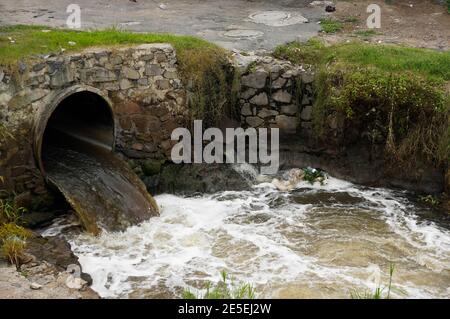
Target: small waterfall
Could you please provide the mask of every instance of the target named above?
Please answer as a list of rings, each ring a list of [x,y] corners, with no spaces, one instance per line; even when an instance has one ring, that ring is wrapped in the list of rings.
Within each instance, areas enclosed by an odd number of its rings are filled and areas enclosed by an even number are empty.
[[[258,169],[254,166],[250,164],[246,163],[243,163],[239,164],[233,164],[232,168],[241,176],[250,183],[254,183],[256,180],[259,174]]]

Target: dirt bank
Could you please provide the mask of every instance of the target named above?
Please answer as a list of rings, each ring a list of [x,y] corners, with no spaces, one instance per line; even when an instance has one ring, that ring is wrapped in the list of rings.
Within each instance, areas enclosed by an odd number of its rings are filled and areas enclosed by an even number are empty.
[[[70,249],[70,245],[63,239],[58,237],[43,238],[35,233],[32,237],[27,240],[26,259],[26,263],[22,265],[18,269],[14,266],[9,265],[2,259],[0,259],[0,299],[87,299],[98,298],[98,294],[89,287],[89,283],[91,280],[89,276],[78,272],[81,268],[77,258]]]

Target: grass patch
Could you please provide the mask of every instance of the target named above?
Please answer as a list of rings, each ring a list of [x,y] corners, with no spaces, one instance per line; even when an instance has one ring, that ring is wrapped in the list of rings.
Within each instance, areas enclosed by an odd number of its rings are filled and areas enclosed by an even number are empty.
[[[274,52],[275,57],[287,59],[294,63],[299,64],[303,63],[314,65],[318,67],[337,62],[351,64],[364,67],[367,66],[372,66],[384,71],[391,72],[397,72],[410,71],[428,78],[432,77],[446,81],[450,81],[450,52],[440,52],[431,50],[392,45],[367,44],[359,42],[343,43],[330,46],[327,46],[317,38],[314,38],[305,43],[295,42],[277,47]]]
[[[4,241],[11,237],[15,237],[19,238],[23,240],[27,239],[30,235],[30,232],[21,226],[17,225],[16,223],[10,222],[9,223],[5,223],[1,225],[0,226],[0,240]]]
[[[26,246],[26,242],[23,240],[17,237],[10,237],[5,240],[2,241],[2,245],[1,249],[3,257],[10,263],[19,267],[22,263],[24,252]]]
[[[366,38],[379,34],[374,30],[372,29],[368,29],[366,30],[358,30],[353,32],[353,34]]]
[[[19,225],[21,215],[26,211],[24,208],[16,206],[12,200],[4,199],[0,199],[0,247],[1,255],[10,263],[20,267],[21,262],[22,262],[26,245],[26,240],[32,233]]]
[[[358,17],[354,16],[348,16],[350,17],[346,17],[343,21],[347,23],[357,23],[361,20]]]
[[[335,33],[343,29],[344,25],[342,22],[334,20],[328,19],[322,19],[320,22],[321,27],[323,32],[328,33]]]
[[[361,142],[384,146],[389,160],[406,166],[426,162],[445,169],[450,161],[450,98],[445,86],[450,80],[450,52],[440,52],[431,50],[410,48],[396,45],[378,45],[356,42],[327,46],[318,40],[314,39],[305,44],[293,43],[276,48],[274,55],[279,58],[285,58],[296,64],[304,63],[311,64],[316,68],[317,76],[315,83],[316,98],[313,113],[313,125],[317,138],[343,147]],[[330,128],[330,119],[339,124],[339,135]]]
[[[67,52],[74,51],[79,51],[85,48],[99,46],[117,46],[133,44],[152,43],[171,43],[180,54],[185,50],[202,49],[216,49],[217,47],[211,43],[195,37],[189,36],[178,36],[169,34],[135,33],[122,31],[115,29],[111,29],[92,31],[78,31],[72,30],[51,28],[43,26],[14,25],[16,26],[6,26],[0,27],[0,64],[3,65],[13,64],[22,59],[28,59],[40,55],[52,53],[59,53],[63,47]],[[75,43],[71,46],[69,42]]]
[[[450,151],[449,146],[448,123],[450,109],[448,104],[448,100],[443,91],[439,89],[440,82],[424,79],[411,72],[397,73],[388,73],[375,68],[362,68],[337,64],[327,69],[313,114],[313,124],[319,136],[323,138],[329,138],[329,132],[323,124],[330,115],[334,116],[340,124],[341,133],[336,140],[339,145],[347,145],[362,141],[366,141],[372,144],[384,144],[388,155],[394,160],[406,163],[421,160],[444,166],[448,163]]]
[[[89,31],[79,31],[50,28],[43,26],[33,26],[17,25],[13,26],[0,27],[0,65],[7,66],[14,68],[19,61],[29,61],[51,53],[61,53],[63,48],[66,52],[79,51],[86,48],[100,46],[109,47],[148,43],[170,43],[176,50],[180,73],[185,86],[193,93],[189,102],[191,113],[191,119],[203,119],[207,127],[217,124],[223,113],[230,109],[227,98],[231,94],[233,78],[228,69],[228,53],[223,49],[211,43],[196,37],[188,36],[180,36],[168,34],[144,33],[135,33],[112,29]]]
[[[11,223],[17,223],[20,221],[21,215],[27,211],[26,209],[22,207],[18,207],[14,202],[14,200],[10,199],[0,198],[0,224]]]
[[[206,292],[203,294],[196,294],[188,289],[184,290],[183,295],[183,299],[255,299],[255,292],[253,286],[247,283],[245,284],[238,284],[234,283],[233,279],[228,275],[226,271],[221,271],[221,279],[218,283],[214,284],[208,283],[206,286]]]

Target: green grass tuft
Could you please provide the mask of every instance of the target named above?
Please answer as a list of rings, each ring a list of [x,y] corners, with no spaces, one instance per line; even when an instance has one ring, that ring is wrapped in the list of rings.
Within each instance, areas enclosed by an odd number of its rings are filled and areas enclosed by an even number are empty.
[[[377,35],[377,33],[376,31],[372,29],[367,29],[369,30],[358,30],[353,32],[355,35],[360,36],[364,38],[367,38],[372,36]]]
[[[24,207],[19,207],[15,204],[13,199],[4,198],[0,198],[0,224],[11,223],[17,223],[20,221],[21,215],[27,211]]]
[[[342,22],[328,19],[322,19],[320,24],[323,32],[328,33],[335,33],[343,29],[344,26]]]
[[[15,205],[13,200],[5,199],[0,199],[0,243],[1,255],[5,258],[12,264],[19,266],[23,258],[26,245],[26,240],[32,233],[18,224],[22,214],[27,211],[23,208]]]
[[[209,283],[205,286],[206,292],[203,294],[196,294],[189,290],[190,289],[185,289],[183,293],[183,298],[186,299],[255,299],[255,291],[252,285],[247,283],[243,284],[235,284],[224,269],[221,273],[221,280],[217,283],[213,285]]]
[[[346,17],[343,21],[347,23],[356,23],[360,21],[360,19],[358,17],[354,16],[348,16],[350,17]]]
[[[362,292],[355,291],[351,292],[351,298],[354,299],[390,299],[391,297],[392,284],[392,280],[395,268],[394,264],[390,264],[389,271],[389,281],[387,286],[383,287],[380,286],[375,288],[374,292],[365,291],[361,293]],[[386,290],[387,289],[386,295],[382,293]]]

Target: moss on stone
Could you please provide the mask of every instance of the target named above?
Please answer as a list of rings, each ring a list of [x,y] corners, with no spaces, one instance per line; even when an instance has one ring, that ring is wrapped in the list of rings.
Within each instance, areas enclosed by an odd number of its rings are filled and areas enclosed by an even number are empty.
[[[142,170],[145,175],[148,176],[152,176],[160,173],[162,165],[164,162],[164,160],[158,159],[147,159],[149,160],[145,160],[142,166]]]

